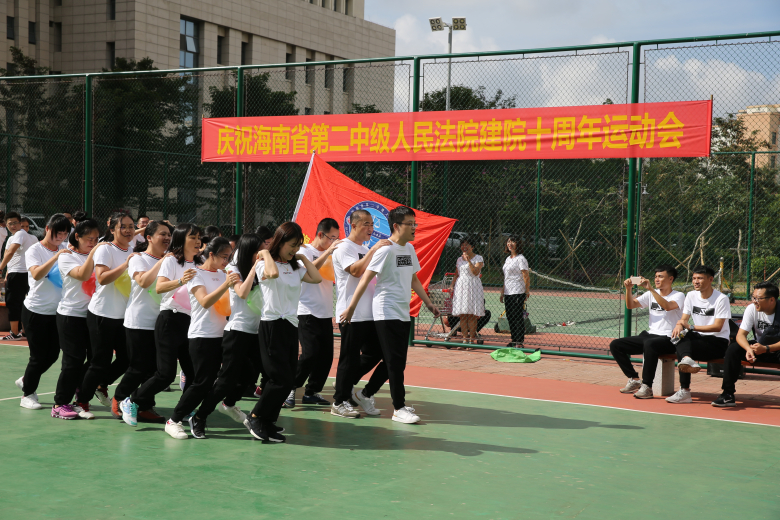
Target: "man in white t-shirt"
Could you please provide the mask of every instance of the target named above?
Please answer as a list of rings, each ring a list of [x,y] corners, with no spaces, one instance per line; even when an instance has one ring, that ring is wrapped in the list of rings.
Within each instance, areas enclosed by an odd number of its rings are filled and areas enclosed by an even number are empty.
[[[38,243],[38,239],[34,236],[29,234],[22,226],[22,217],[16,211],[11,211],[6,216],[6,223],[8,230],[12,235],[8,240],[3,258],[0,262],[0,273],[7,267],[8,271],[6,278],[6,306],[8,310],[11,330],[8,335],[1,339],[5,341],[18,340],[24,339],[24,334],[19,331],[23,302],[29,289],[27,268],[25,261],[25,253],[29,248]]]
[[[730,344],[724,356],[724,370],[722,386],[723,393],[711,404],[717,407],[731,407],[736,406],[735,395],[736,389],[735,385],[739,375],[742,361],[772,363],[780,363],[780,313],[777,313],[777,302],[780,292],[777,285],[767,281],[763,281],[755,285],[752,296],[752,304],[746,308],[735,341]],[[753,333],[754,340],[747,340],[749,332]]]
[[[294,389],[290,393],[283,406],[288,409],[294,407],[296,389],[303,387],[308,378],[301,404],[331,405],[320,394],[326,382],[332,364],[334,350],[333,327],[333,292],[334,282],[324,277],[320,284],[302,284],[297,312],[298,316],[298,336],[301,347],[301,351],[297,364]],[[339,225],[333,218],[324,218],[318,225],[315,238],[312,242],[301,247],[299,253],[307,257],[318,271],[324,266],[339,244]]]
[[[647,291],[636,299],[632,294],[633,284],[630,277],[624,281],[625,291],[625,301],[627,309],[649,308],[649,328],[638,335],[615,339],[610,344],[610,350],[615,360],[628,379],[627,384],[619,392],[629,394],[642,390],[636,398],[652,398],[652,384],[643,388],[639,376],[630,359],[631,355],[643,354],[645,343],[649,340],[667,341],[669,349],[675,349],[670,341],[672,331],[677,322],[681,318],[685,295],[672,289],[672,285],[678,274],[676,269],[670,265],[661,265],[655,268],[654,289],[647,278],[641,277],[638,285]]]
[[[129,248],[133,252],[137,244],[145,242],[144,232],[150,221],[149,217],[145,215],[140,215],[138,218],[136,231],[135,229],[134,235],[130,242]]]
[[[417,276],[421,268],[414,248],[410,242],[414,239],[417,226],[414,210],[405,206],[399,206],[388,213],[388,222],[392,228],[391,245],[380,248],[373,257],[352,297],[349,305],[339,316],[340,323],[350,324],[361,297],[376,276],[377,280],[373,302],[373,315],[384,362],[387,368],[394,411],[392,420],[409,424],[419,422],[419,418],[412,407],[406,406],[405,399],[404,377],[410,334],[410,301],[413,290],[437,319],[439,311],[432,303]],[[360,394],[352,395],[360,400]]]
[[[686,294],[682,316],[671,333],[673,340],[680,338],[676,345],[680,385],[680,390],[665,400],[670,403],[692,403],[690,388],[691,374],[702,370],[695,360],[707,360],[723,358],[729,343],[729,322],[731,318],[729,298],[712,287],[715,271],[708,266],[700,265],[693,270],[692,279],[694,290]],[[647,376],[652,384],[652,377],[649,373],[648,359],[653,358],[657,361],[657,356],[668,351],[666,346],[654,340],[647,342],[644,355],[643,384]],[[692,319],[693,325],[688,322]]]

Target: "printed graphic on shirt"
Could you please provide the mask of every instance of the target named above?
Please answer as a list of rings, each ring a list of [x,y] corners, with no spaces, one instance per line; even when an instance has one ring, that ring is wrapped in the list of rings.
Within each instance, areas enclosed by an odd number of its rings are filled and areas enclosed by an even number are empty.
[[[655,301],[651,303],[650,309],[656,311],[661,311],[665,312],[665,310],[658,304],[659,303]]]
[[[362,260],[365,256],[365,254],[359,253],[358,252],[358,256],[359,260]]]
[[[692,315],[707,316],[714,316],[715,314],[715,309],[714,307],[710,308],[703,308],[695,306],[693,306],[692,309]]]
[[[758,323],[757,324],[757,328],[763,335],[764,331],[772,324],[765,321],[759,319]]]
[[[396,261],[397,267],[412,267],[413,263],[412,264],[412,259],[410,255],[400,255],[396,257]]]

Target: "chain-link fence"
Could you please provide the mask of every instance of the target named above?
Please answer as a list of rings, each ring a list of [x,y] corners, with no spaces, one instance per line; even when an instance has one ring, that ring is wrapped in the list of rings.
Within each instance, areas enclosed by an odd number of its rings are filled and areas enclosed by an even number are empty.
[[[352,179],[395,201],[458,220],[436,267],[430,294],[450,312],[445,326],[424,310],[416,324],[417,339],[462,339],[462,330],[452,306],[466,242],[484,263],[477,284],[480,342],[501,345],[512,341],[510,322],[517,326],[517,309],[507,312],[504,265],[510,236],[529,265],[530,296],[525,303],[525,345],[582,349],[606,349],[611,339],[627,333],[622,281],[633,272],[651,278],[657,264],[672,264],[680,272],[674,286],[687,290],[692,268],[703,262],[720,271],[716,285],[737,298],[735,313],[743,307],[750,283],[764,279],[780,280],[780,234],[773,222],[780,209],[776,155],[780,118],[780,44],[772,33],[758,39],[642,43],[639,55],[632,43],[499,53],[185,70],[168,73],[137,70],[123,73],[0,79],[0,130],[5,158],[5,182],[0,182],[5,208],[42,216],[41,220],[55,211],[85,209],[101,220],[120,207],[156,219],[219,225],[227,234],[263,225],[272,227],[291,218],[306,171],[306,163],[200,163],[202,117],[293,115],[460,110],[566,106],[707,99],[715,101],[711,158],[642,160],[634,171],[628,160],[542,160],[403,162],[357,162],[333,164]],[[646,327],[647,313],[639,309],[630,316],[631,331]]]

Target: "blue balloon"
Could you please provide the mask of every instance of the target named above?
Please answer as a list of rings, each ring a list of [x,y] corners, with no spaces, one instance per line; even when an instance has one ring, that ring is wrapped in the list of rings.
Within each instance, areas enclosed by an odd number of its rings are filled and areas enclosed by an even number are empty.
[[[62,288],[63,282],[58,266],[56,261],[54,265],[51,269],[47,275],[47,277],[57,288]]]

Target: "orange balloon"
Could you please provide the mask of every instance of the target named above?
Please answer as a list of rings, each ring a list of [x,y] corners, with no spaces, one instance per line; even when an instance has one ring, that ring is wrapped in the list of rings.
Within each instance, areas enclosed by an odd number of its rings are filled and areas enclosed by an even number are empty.
[[[225,291],[218,301],[214,304],[214,308],[217,313],[223,316],[229,316],[231,313],[231,309],[229,301],[229,291]]]
[[[319,270],[319,272],[323,278],[323,279],[328,280],[331,282],[335,282],[335,275],[332,260],[332,256],[329,256],[325,262]]]

